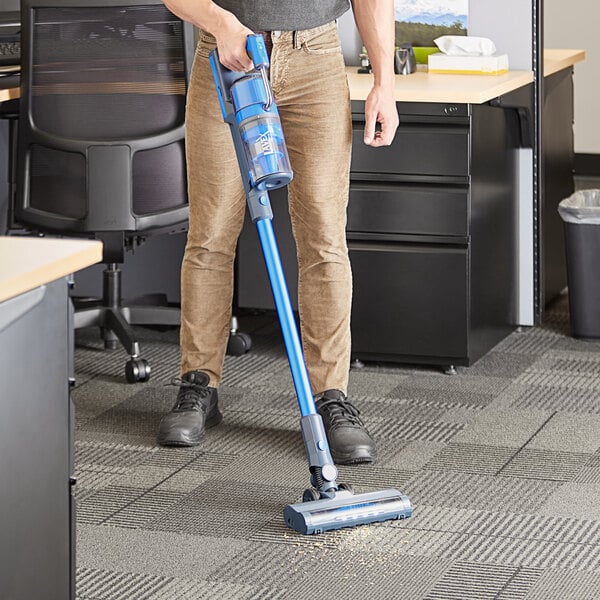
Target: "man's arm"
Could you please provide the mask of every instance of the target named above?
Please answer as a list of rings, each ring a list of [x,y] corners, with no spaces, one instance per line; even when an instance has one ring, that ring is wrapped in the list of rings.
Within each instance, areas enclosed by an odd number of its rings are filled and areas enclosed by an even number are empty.
[[[234,14],[220,7],[210,0],[162,0],[168,9],[182,19],[211,34],[216,38],[220,61],[226,67],[235,71],[248,71],[253,67],[252,62],[246,52],[246,37],[254,32],[241,24]]]
[[[398,126],[399,120],[394,95],[395,80],[394,65],[395,29],[394,4],[393,0],[352,0],[353,11],[358,30],[368,54],[374,75],[374,85],[366,101],[365,110],[365,118],[364,143],[373,146],[381,146],[391,144]],[[380,124],[381,130],[376,132],[376,123]]]

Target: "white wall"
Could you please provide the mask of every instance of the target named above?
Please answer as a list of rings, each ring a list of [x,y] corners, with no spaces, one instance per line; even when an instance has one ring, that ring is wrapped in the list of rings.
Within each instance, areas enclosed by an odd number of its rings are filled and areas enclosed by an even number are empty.
[[[600,154],[600,116],[598,109],[600,94],[600,36],[598,35],[600,19],[600,2],[596,0],[573,0],[567,3],[562,0],[544,0],[544,45],[548,48],[569,48],[584,49],[586,53],[586,60],[575,65],[574,71],[575,101],[575,153]]]
[[[360,64],[360,60],[359,55],[362,48],[362,42],[356,27],[352,10],[350,9],[338,19],[338,30],[339,34],[345,61],[348,66],[355,66]]]
[[[468,35],[487,37],[493,40],[499,54],[508,54],[509,60],[509,68],[517,70],[531,70],[533,47],[532,37],[533,21],[532,1],[519,0],[469,0],[468,27]]]

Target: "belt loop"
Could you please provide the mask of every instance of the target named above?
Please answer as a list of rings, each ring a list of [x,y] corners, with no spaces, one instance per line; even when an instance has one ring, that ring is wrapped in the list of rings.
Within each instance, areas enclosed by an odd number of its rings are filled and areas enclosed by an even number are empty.
[[[298,48],[297,43],[297,32],[295,29],[292,33],[292,45],[293,49],[297,49]]]
[[[260,32],[264,38],[266,50],[267,50],[267,54],[270,58],[272,53],[273,47],[272,33],[269,31],[263,31],[265,32]]]

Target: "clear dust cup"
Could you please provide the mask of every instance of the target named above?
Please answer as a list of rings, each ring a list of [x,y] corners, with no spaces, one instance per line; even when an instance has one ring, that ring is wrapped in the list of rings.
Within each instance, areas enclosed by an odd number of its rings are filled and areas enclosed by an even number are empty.
[[[270,114],[266,113],[250,117],[240,124],[240,132],[244,150],[249,169],[249,174],[253,187],[261,187],[265,189],[275,189],[287,185],[292,178],[292,172],[279,118],[276,114]]]

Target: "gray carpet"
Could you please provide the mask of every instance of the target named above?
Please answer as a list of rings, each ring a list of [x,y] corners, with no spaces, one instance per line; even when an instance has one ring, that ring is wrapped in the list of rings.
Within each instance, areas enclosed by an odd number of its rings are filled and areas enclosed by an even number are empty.
[[[380,460],[373,466],[342,467],[340,481],[351,483],[360,492],[395,486],[409,495],[416,509],[411,519],[343,530],[316,536],[301,536],[283,526],[282,506],[299,498],[309,479],[298,425],[298,409],[277,325],[267,317],[244,318],[243,330],[252,332],[254,348],[247,356],[226,358],[226,375],[220,392],[225,420],[195,449],[158,448],[154,437],[160,417],[173,403],[177,388],[167,385],[178,369],[177,331],[139,330],[143,352],[154,370],[149,383],[130,385],[123,380],[124,351],[103,352],[93,329],[77,332],[76,381],[73,397],[76,407],[77,543],[77,587],[79,600],[307,599],[312,598],[439,600],[598,600],[600,591],[600,343],[577,341],[569,336],[566,297],[549,309],[544,326],[513,333],[473,366],[449,376],[434,368],[370,364],[350,372],[350,393],[379,445]]]

